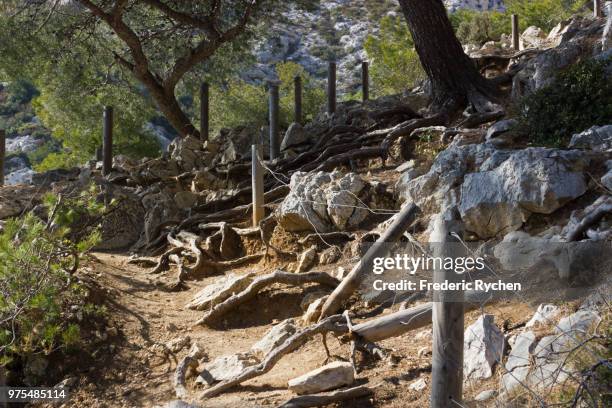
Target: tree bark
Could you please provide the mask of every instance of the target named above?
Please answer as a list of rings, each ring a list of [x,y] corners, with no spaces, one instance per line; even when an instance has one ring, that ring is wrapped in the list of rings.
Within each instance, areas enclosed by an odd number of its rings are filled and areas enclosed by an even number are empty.
[[[496,93],[494,86],[481,76],[475,65],[465,53],[459,41],[456,37],[447,15],[446,8],[441,0],[399,0],[402,11],[407,21],[418,54],[422,65],[432,84],[433,102],[433,108],[451,109],[471,103],[478,111],[485,111],[492,110],[490,101],[495,99]]]

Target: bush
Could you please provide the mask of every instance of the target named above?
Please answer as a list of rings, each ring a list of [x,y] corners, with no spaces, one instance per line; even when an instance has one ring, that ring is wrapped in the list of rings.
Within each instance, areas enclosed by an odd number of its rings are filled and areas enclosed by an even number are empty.
[[[93,311],[97,308],[85,304],[87,290],[72,277],[84,253],[96,243],[100,236],[96,226],[71,228],[75,221],[83,216],[93,216],[102,212],[104,207],[95,202],[92,190],[72,199],[51,195],[45,196],[44,205],[51,219],[46,222],[29,212],[25,217],[7,220],[0,235],[0,320],[0,365],[14,372],[23,372],[23,368],[31,358],[56,352],[67,352],[79,344],[81,328],[74,309]]]
[[[254,85],[241,80],[234,80],[229,83],[224,91],[211,92],[211,113],[212,127],[216,131],[222,128],[229,128],[244,125],[254,128],[258,128],[267,124],[268,101],[268,94],[266,88],[262,85]],[[303,104],[303,121],[313,120],[325,100],[325,90],[314,81],[300,65],[290,62],[277,64],[276,70],[281,83],[279,91],[280,95],[280,112],[279,119],[282,127],[286,127],[293,121],[294,101],[294,77],[299,74],[302,78],[303,92],[302,98]]]
[[[377,35],[369,35],[363,45],[371,64],[370,74],[372,83],[372,95],[379,96],[400,93],[415,86],[420,81],[426,77],[418,58],[411,35],[404,20],[398,16],[387,16],[380,20],[380,29]]]
[[[536,26],[548,32],[560,22],[569,18],[574,14],[587,10],[584,0],[510,0],[505,2],[506,6],[506,12],[480,12],[475,10],[461,9],[450,15],[451,22],[460,41],[465,44],[483,44],[489,41],[499,41],[502,33],[511,34],[511,15],[516,13],[519,17],[519,28],[521,32],[530,26]]]
[[[612,82],[606,72],[606,66],[612,63],[612,57],[604,61],[590,59],[574,65],[559,74],[551,84],[536,91],[522,99],[515,108],[518,114],[519,128],[535,144],[553,146],[565,146],[573,133],[582,131],[592,126],[609,124],[612,117]]]

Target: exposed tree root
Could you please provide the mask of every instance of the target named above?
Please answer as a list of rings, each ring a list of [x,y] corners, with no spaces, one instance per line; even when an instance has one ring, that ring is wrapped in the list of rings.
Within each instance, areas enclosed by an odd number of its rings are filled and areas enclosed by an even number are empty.
[[[366,386],[358,386],[353,388],[341,389],[324,393],[306,395],[294,397],[282,404],[277,408],[298,408],[317,407],[324,406],[338,402],[369,396],[373,393],[372,389]]]
[[[589,228],[600,221],[603,217],[612,212],[612,198],[606,197],[595,209],[586,214],[576,226],[567,233],[566,240],[568,242],[576,241],[582,237]]]
[[[337,279],[324,272],[312,272],[300,274],[286,272],[278,270],[274,272],[257,278],[245,289],[241,292],[230,297],[223,302],[216,305],[201,319],[196,323],[207,325],[219,320],[219,318],[238,306],[254,298],[263,288],[275,284],[302,285],[306,283],[317,283],[329,286],[335,286],[339,283]]]
[[[189,353],[179,363],[175,371],[174,380],[174,389],[177,398],[182,399],[188,397],[188,392],[186,386],[186,378],[190,370],[192,371],[196,371],[199,363],[198,360],[202,358],[205,354],[196,342],[192,347]]]

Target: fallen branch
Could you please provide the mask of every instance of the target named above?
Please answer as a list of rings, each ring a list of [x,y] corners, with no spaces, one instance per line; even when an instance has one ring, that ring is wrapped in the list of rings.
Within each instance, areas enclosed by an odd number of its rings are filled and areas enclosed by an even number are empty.
[[[275,284],[302,285],[306,283],[317,283],[328,286],[335,286],[339,283],[337,279],[324,272],[312,272],[299,274],[286,272],[278,270],[269,274],[256,278],[245,290],[230,297],[223,302],[216,305],[201,319],[196,324],[210,324],[216,321],[222,316],[231,310],[248,301],[256,297],[259,292],[267,286]]]
[[[232,378],[221,382],[204,391],[201,396],[205,398],[212,397],[226,391],[243,382],[262,375],[270,371],[283,356],[296,350],[316,335],[330,333],[340,336],[350,334],[353,339],[357,338],[359,343],[364,344],[361,348],[380,356],[381,352],[379,348],[375,347],[371,343],[401,335],[408,332],[431,324],[433,303],[429,302],[412,308],[399,311],[355,325],[349,329],[345,315],[335,315],[322,319],[317,323],[301,330],[290,337],[282,344],[271,350],[260,364],[246,369]],[[476,309],[480,307],[486,302],[493,299],[491,293],[470,291],[465,293],[464,311]]]
[[[412,204],[404,207],[389,227],[369,249],[361,260],[355,265],[351,271],[336,288],[324,304],[321,313],[321,319],[334,314],[340,307],[342,303],[350,297],[353,292],[357,289],[361,282],[367,274],[371,272],[371,266],[374,258],[383,257],[388,254],[390,248],[390,244],[397,242],[404,234],[407,229],[414,220],[419,209],[416,205]]]
[[[209,398],[217,395],[243,382],[262,375],[270,371],[283,356],[296,350],[304,344],[311,338],[320,333],[334,332],[345,319],[343,315],[336,315],[330,317],[304,329],[291,336],[280,345],[269,352],[261,363],[257,365],[249,367],[231,379],[225,380],[203,391],[201,395],[202,398]]]
[[[317,407],[324,406],[338,402],[369,396],[373,393],[373,390],[366,386],[359,386],[351,388],[337,390],[330,392],[293,397],[278,407],[279,408],[298,408]]]

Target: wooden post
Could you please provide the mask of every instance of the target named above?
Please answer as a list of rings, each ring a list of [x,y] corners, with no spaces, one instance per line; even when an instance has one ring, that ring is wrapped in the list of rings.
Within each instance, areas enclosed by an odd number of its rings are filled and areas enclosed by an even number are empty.
[[[518,51],[520,49],[519,32],[519,19],[518,15],[514,14],[513,13],[511,17],[512,33],[512,45],[513,49]]]
[[[332,115],[336,110],[336,62],[330,61],[328,65],[328,81],[327,86],[328,102],[327,106],[328,114]]]
[[[362,69],[361,73],[362,85],[362,99],[364,102],[368,100],[369,100],[369,69],[368,62],[366,61],[362,61]]]
[[[209,84],[205,82],[201,84],[200,93],[200,140],[208,140],[209,136]]]
[[[603,13],[602,2],[601,0],[594,0],[594,17],[597,18],[603,17]]]
[[[294,122],[301,124],[303,119],[302,114],[302,82],[301,78],[298,74],[294,79],[294,101],[295,105],[294,116]]]
[[[371,273],[371,266],[375,258],[387,256],[390,250],[390,244],[397,242],[403,236],[405,232],[415,219],[419,209],[415,204],[410,204],[403,207],[399,214],[397,214],[391,224],[375,243],[370,246],[366,253],[330,295],[323,306],[320,317],[322,319],[336,313],[341,306],[353,293],[359,286],[367,274]]]
[[[270,160],[276,159],[280,154],[279,127],[279,85],[275,82],[269,82],[269,126],[270,148]]]
[[[105,106],[103,116],[103,175],[106,175],[110,173],[112,169],[112,158],[113,120],[113,107],[109,106]]]
[[[4,129],[0,129],[0,186],[4,186],[4,167],[5,163],[6,145],[6,132]]]
[[[464,327],[464,302],[457,297],[463,297],[463,293],[459,291],[435,291],[432,313],[433,341],[432,345],[431,408],[454,408],[462,405],[463,365]],[[433,252],[435,257],[443,258],[457,256],[456,252],[451,246],[459,243],[449,235],[452,227],[452,221],[443,220],[440,215],[434,229],[431,240],[435,246]],[[434,271],[434,282],[439,283],[446,282],[460,282],[461,275],[452,270],[443,269]]]
[[[258,158],[263,157],[263,149],[259,140],[252,144],[252,194],[253,216],[253,225],[254,227],[258,226],[260,221],[265,217],[264,202],[264,179],[263,168]]]

